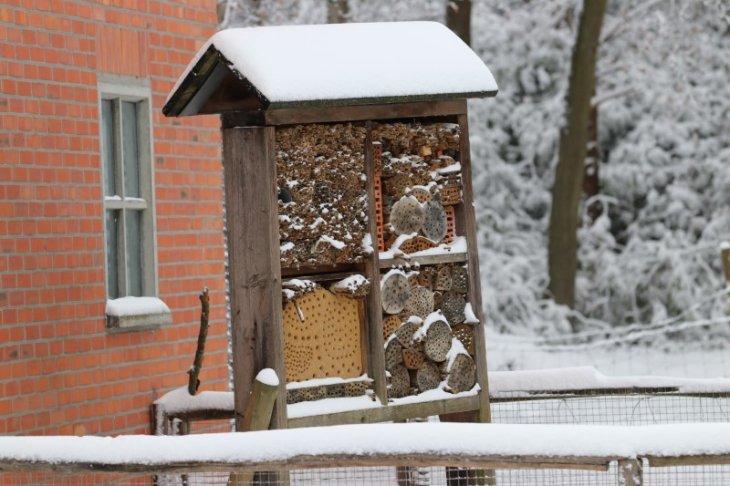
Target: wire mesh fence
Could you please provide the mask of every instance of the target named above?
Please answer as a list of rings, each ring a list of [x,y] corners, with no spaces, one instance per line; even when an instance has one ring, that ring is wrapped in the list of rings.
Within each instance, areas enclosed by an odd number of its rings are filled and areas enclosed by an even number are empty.
[[[574,392],[560,395],[556,394],[528,395],[524,393],[504,393],[492,398],[492,419],[494,423],[533,424],[580,424],[603,425],[649,425],[685,423],[730,422],[730,393],[711,393],[688,395],[663,392],[654,392],[638,393],[632,389]]]
[[[685,466],[651,467],[648,460],[643,460],[643,466],[629,482],[614,459],[602,470],[584,470],[580,464],[575,465],[576,469],[556,468],[540,468],[527,462],[520,467],[509,467],[485,470],[472,468],[424,467],[388,467],[384,466],[362,467],[320,468],[266,473],[240,472],[203,471],[184,473],[156,473],[152,471],[143,473],[34,471],[28,472],[0,472],[0,485],[70,486],[113,485],[193,486],[198,485],[282,486],[286,485],[299,486],[324,484],[362,486],[386,485],[401,486],[466,486],[490,484],[502,486],[707,486],[730,484],[730,464],[714,464]]]

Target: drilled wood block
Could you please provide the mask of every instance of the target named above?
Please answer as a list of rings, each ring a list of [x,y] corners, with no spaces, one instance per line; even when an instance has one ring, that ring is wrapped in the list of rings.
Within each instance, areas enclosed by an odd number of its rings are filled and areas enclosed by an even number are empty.
[[[415,347],[410,349],[403,349],[402,353],[403,357],[403,363],[406,368],[411,369],[418,369],[424,365],[426,358],[424,351],[419,347]]]
[[[443,241],[448,244],[453,242],[455,238],[456,234],[456,214],[454,206],[444,206],[444,210],[446,217],[447,227],[446,234]]]
[[[450,265],[441,265],[437,267],[437,272],[434,286],[435,290],[443,291],[447,291],[451,290],[452,284],[452,273]]]
[[[287,382],[302,381],[315,378],[334,377],[350,378],[359,376],[363,373],[361,341],[361,301],[333,294],[325,289],[319,288],[312,292],[286,304],[283,311],[284,337],[284,357]]]
[[[459,324],[452,327],[452,334],[462,343],[464,347],[470,355],[474,356],[475,352],[475,346],[474,339],[473,326],[469,324]]]
[[[390,335],[396,331],[400,326],[402,322],[401,318],[397,315],[392,315],[383,318],[383,335],[384,341],[387,341]]]
[[[454,265],[452,268],[452,286],[451,290],[460,294],[468,294],[468,285],[469,285],[467,269],[462,265]]]

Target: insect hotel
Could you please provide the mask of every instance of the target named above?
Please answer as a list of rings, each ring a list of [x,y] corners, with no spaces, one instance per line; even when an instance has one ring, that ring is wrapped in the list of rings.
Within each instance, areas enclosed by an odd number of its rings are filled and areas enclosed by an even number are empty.
[[[486,357],[472,188],[466,98],[494,96],[498,90],[491,73],[471,49],[443,25],[429,22],[269,27],[224,30],[215,34],[191,63],[163,107],[165,116],[220,114],[222,123],[233,342],[234,399],[237,424],[243,417],[255,375],[263,368],[274,369],[281,380],[271,428],[395,420],[440,415],[447,420],[489,420]]]

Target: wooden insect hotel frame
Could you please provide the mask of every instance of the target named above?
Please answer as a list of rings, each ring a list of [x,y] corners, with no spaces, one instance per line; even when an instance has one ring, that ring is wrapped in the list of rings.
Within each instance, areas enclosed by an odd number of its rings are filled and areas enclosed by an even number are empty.
[[[490,72],[477,56],[443,25],[426,22],[233,29],[217,33],[190,64],[162,109],[166,116],[220,114],[222,123],[231,302],[235,412],[240,424],[255,375],[263,368],[273,368],[282,380],[271,428],[383,421],[438,415],[448,420],[490,420],[485,346],[474,212],[466,98],[495,96],[497,89]]]

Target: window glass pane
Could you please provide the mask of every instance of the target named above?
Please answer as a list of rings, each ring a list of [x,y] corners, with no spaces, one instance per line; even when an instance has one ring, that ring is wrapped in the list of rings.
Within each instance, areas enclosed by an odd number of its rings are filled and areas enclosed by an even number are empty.
[[[107,286],[108,298],[113,299],[120,297],[118,284],[119,280],[118,254],[119,248],[119,241],[118,236],[120,211],[116,210],[106,211],[106,247],[107,269]]]
[[[143,296],[143,291],[142,279],[143,272],[142,263],[142,240],[143,236],[142,231],[142,211],[138,210],[126,210],[126,252],[128,296]]]
[[[114,162],[115,148],[115,108],[113,100],[105,99],[101,101],[101,146],[104,181],[104,196],[111,196],[116,194],[115,181],[115,166]]]
[[[140,197],[139,168],[138,139],[137,114],[137,104],[132,102],[122,101],[122,135],[124,182],[124,197]]]

